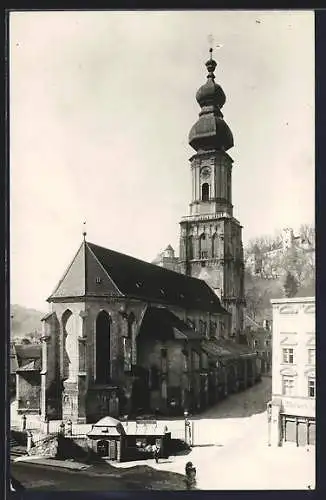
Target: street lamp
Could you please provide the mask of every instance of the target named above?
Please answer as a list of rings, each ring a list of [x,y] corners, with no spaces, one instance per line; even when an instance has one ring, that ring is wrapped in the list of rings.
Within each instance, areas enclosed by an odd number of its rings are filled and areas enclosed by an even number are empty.
[[[191,445],[191,426],[190,422],[188,418],[189,414],[187,410],[185,410],[184,413],[185,431],[185,442],[190,445]]]

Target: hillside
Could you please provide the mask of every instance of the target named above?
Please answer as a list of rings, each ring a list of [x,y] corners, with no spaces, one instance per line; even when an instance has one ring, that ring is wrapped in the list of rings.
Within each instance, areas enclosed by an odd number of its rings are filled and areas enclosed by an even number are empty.
[[[304,225],[299,229],[299,234],[295,236],[292,229],[286,228],[277,237],[265,236],[250,242],[245,250],[245,294],[247,306],[246,312],[259,323],[264,319],[271,320],[271,308],[270,299],[286,297],[284,285],[289,273],[295,285],[290,296],[315,296],[315,234],[313,226]]]
[[[11,322],[12,326],[12,338],[20,338],[32,335],[36,333],[36,336],[40,336],[42,331],[41,319],[45,314],[45,313],[34,309],[26,308],[22,306],[14,304],[15,305],[11,305],[11,314],[12,318]]]

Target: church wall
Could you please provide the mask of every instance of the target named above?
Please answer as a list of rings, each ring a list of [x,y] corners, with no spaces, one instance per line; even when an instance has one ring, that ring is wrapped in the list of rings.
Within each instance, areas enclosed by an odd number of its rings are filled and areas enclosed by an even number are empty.
[[[55,313],[43,320],[42,358],[41,385],[41,413],[43,417],[48,416],[55,418],[60,418],[61,415],[60,410],[61,386],[60,375],[60,324],[57,316]]]
[[[192,364],[191,350],[195,348],[200,353],[200,345],[199,341],[190,341],[188,344],[182,341],[174,340],[163,342],[155,339],[142,342],[139,352],[139,364],[144,368],[149,370],[153,365],[159,370],[160,376],[160,387],[159,391],[151,391],[152,411],[159,408],[162,412],[171,410],[171,399],[175,400],[177,411],[183,411],[185,404],[185,392],[192,386],[196,386],[200,387],[200,376],[196,366]],[[166,349],[167,353],[166,362],[166,371],[162,366],[162,349]],[[166,390],[163,390],[163,380],[166,380]],[[187,351],[187,356],[184,355]]]
[[[111,345],[112,381],[118,381],[123,374],[122,363],[123,360],[121,359],[123,346],[122,343],[122,337],[127,335],[127,322],[124,316],[128,315],[132,312],[135,317],[135,326],[141,321],[141,314],[145,306],[144,302],[135,301],[117,300],[114,299],[110,301],[107,300],[87,301],[87,310],[86,327],[88,335],[88,355],[87,359],[89,382],[96,383],[95,376],[95,370],[96,354],[95,350],[96,330],[96,319],[99,313],[103,310],[107,312],[111,318],[111,327],[110,331]],[[120,309],[124,307],[123,311]]]
[[[69,333],[72,337],[70,346],[72,351],[75,347],[75,353],[73,356],[74,373],[73,378],[76,382],[78,371],[78,337],[83,335],[82,328],[82,319],[80,315],[85,312],[85,304],[82,302],[70,302],[64,303],[58,302],[52,304],[52,310],[56,313],[59,324],[58,338],[60,357],[60,372],[61,378],[65,378],[69,376],[68,359],[65,351],[66,347],[65,330],[65,319],[68,314],[66,311],[71,311],[72,314],[69,318],[67,322]]]

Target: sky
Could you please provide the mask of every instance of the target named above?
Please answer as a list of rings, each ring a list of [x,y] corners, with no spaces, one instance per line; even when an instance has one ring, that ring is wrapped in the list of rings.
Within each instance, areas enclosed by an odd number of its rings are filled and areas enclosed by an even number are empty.
[[[314,11],[58,11],[48,12],[15,12],[10,14],[9,76],[10,80],[10,232],[11,303],[47,311],[46,298],[50,295],[81,244],[85,220],[88,241],[149,261],[170,243],[178,251],[180,217],[188,215],[191,195],[191,175],[189,159],[194,152],[188,144],[188,134],[200,110],[195,98],[196,91],[206,80],[205,62],[208,58],[209,35],[213,36],[214,57],[218,63],[215,74],[227,97],[223,116],[234,134],[234,147],[228,152],[234,161],[232,183],[234,215],[243,226],[243,241],[274,233],[286,226],[296,229],[303,223],[314,223]]]

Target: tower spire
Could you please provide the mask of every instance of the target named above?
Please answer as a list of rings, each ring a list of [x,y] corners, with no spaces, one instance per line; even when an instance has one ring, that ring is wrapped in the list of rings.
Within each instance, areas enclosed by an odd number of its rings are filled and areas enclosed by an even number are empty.
[[[196,95],[196,99],[201,108],[199,114],[199,118],[189,133],[189,143],[196,151],[203,150],[209,150],[214,149],[226,151],[233,147],[233,138],[232,133],[228,126],[223,119],[223,114],[221,110],[225,104],[226,98],[225,94],[220,85],[215,82],[215,76],[214,72],[217,65],[216,61],[212,58],[213,48],[213,38],[210,34],[209,39],[210,45],[209,50],[210,58],[206,61],[205,65],[208,71],[206,83],[199,88]],[[216,44],[216,48],[221,48],[223,44]]]

